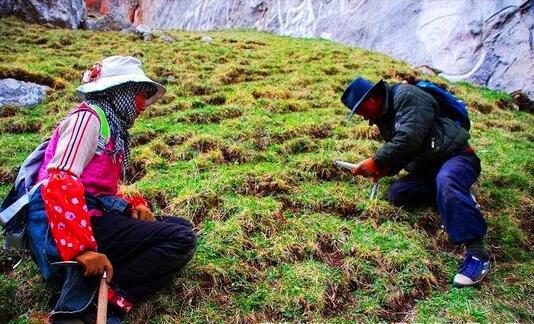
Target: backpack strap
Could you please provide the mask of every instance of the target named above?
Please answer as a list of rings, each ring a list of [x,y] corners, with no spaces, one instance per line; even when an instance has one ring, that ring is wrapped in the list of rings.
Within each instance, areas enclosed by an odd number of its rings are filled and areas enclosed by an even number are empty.
[[[0,223],[3,225],[10,221],[20,210],[28,204],[30,199],[33,195],[41,186],[45,180],[42,180],[33,186],[31,190],[22,196],[11,205],[1,212],[0,213]]]
[[[99,146],[99,150],[103,150],[110,141],[111,135],[109,124],[107,118],[103,109],[96,105],[92,104],[88,104],[84,102],[79,108],[71,112],[70,115],[82,111],[87,111],[98,116],[100,121],[100,133]]]
[[[92,104],[90,104],[90,106],[98,115],[100,119],[101,125],[100,131],[101,136],[105,139],[106,143],[109,142],[110,136],[110,129],[109,124],[107,120],[107,118],[103,109],[96,105]]]

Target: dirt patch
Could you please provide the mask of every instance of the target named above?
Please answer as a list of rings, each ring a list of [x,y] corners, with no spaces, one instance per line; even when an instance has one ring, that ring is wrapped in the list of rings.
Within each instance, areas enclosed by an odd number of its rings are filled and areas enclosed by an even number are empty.
[[[340,69],[334,66],[330,66],[330,67],[323,68],[322,70],[325,75],[331,76],[339,74],[341,72]]]
[[[180,108],[180,104],[175,104],[168,106],[154,105],[150,107],[147,111],[143,113],[143,116],[145,116],[149,118],[159,117],[169,115],[178,110],[184,110]]]
[[[257,48],[257,46],[251,44],[247,44],[239,43],[237,45],[236,43],[236,48],[240,50],[253,50]]]
[[[517,122],[513,120],[508,120],[499,122],[490,120],[485,122],[484,121],[484,125],[489,128],[497,128],[512,132],[519,132],[524,130],[522,126]]]
[[[164,96],[159,99],[158,103],[161,104],[165,105],[173,102],[176,98],[175,96],[166,94]]]
[[[0,184],[13,184],[16,179],[18,171],[18,169],[14,169],[10,171],[2,169],[0,169]]]
[[[413,289],[408,293],[402,293],[400,290],[389,297],[387,302],[379,313],[379,317],[384,320],[390,322],[402,322],[410,320],[410,315],[412,315],[416,300],[424,298],[428,296],[433,286],[437,285],[438,281],[433,277],[428,278],[419,278],[415,280]]]
[[[414,70],[404,71],[400,71],[396,69],[389,69],[389,70],[385,72],[384,77],[386,79],[391,79],[401,81],[405,81],[410,84],[415,84],[418,80],[419,79],[418,72]]]
[[[258,40],[248,40],[243,43],[247,44],[251,44],[261,46],[263,46],[268,45],[266,43]]]
[[[61,78],[51,77],[44,74],[30,71],[19,68],[12,68],[2,67],[0,70],[0,79],[8,78],[12,78],[17,80],[36,83],[42,85],[46,85],[52,88],[57,89],[64,89],[67,83]]]
[[[221,146],[221,142],[217,139],[212,137],[195,137],[191,140],[190,144],[191,148],[199,152],[204,153],[214,150],[220,147]]]
[[[342,313],[346,310],[348,306],[354,302],[354,298],[352,295],[352,291],[350,284],[330,284],[326,289],[324,296],[324,301],[325,305],[322,311],[322,315],[326,317],[332,317]]]
[[[310,137],[317,139],[322,139],[330,137],[334,128],[334,125],[328,124],[322,124],[318,125],[313,125],[309,127],[305,127],[304,130]]]
[[[7,121],[1,124],[1,131],[12,134],[35,133],[39,132],[42,126],[41,122],[35,121],[15,121],[7,122]]]
[[[151,206],[156,207],[162,211],[166,211],[170,204],[169,197],[165,192],[159,191],[155,191],[157,192],[150,193],[145,195],[145,196],[147,200],[151,205]]]
[[[193,224],[197,227],[209,216],[212,211],[217,211],[223,206],[223,202],[218,193],[211,190],[206,190],[201,192],[179,197],[173,201],[173,203],[171,207],[186,218],[190,219]]]
[[[428,237],[432,239],[432,247],[439,251],[445,251],[454,252],[458,247],[451,243],[448,239],[447,235],[442,226],[441,218],[437,212],[433,212],[429,211],[424,213],[417,221],[414,225],[414,229],[419,229],[425,232]]]
[[[171,162],[176,160],[176,158],[173,153],[173,151],[167,144],[157,141],[159,142],[155,142],[152,146],[153,151],[158,155],[162,157]]]
[[[523,231],[526,237],[528,242],[525,244],[525,248],[529,250],[534,251],[534,203],[527,201],[529,202],[520,203],[516,212],[516,216],[519,221],[520,227]]]
[[[319,260],[327,264],[332,267],[339,268],[343,263],[344,252],[337,246],[331,237],[321,234],[319,234],[317,241],[319,246],[318,250],[314,251],[314,257]]]
[[[488,114],[492,112],[493,111],[493,107],[491,104],[479,101],[478,101],[477,101],[472,100],[467,103],[468,109],[473,109],[478,111],[484,114]]]
[[[239,194],[250,195],[261,197],[289,192],[290,186],[286,180],[282,179],[277,179],[270,175],[264,175],[259,177],[255,176],[247,175],[245,178],[245,182],[242,187],[237,190]]]
[[[184,135],[172,135],[164,136],[163,140],[167,145],[172,146],[178,146],[182,144],[189,139],[192,135],[190,134],[186,134]]]
[[[292,201],[290,196],[283,195],[278,198],[284,205],[284,208],[290,210],[294,211],[296,213],[300,213],[304,210],[311,210],[322,213],[328,213],[337,215],[345,219],[353,219],[357,217],[361,218],[364,214],[365,210],[360,207],[354,202],[351,200],[342,199],[338,199],[335,206],[321,204],[320,202],[312,203],[309,207],[297,201]]]
[[[258,80],[270,75],[270,72],[264,69],[250,68],[244,68],[242,63],[240,66],[233,65],[228,67],[216,77],[218,81],[222,84],[227,85],[234,84],[242,82]]]
[[[138,181],[144,177],[147,173],[146,167],[146,163],[144,161],[136,160],[131,160],[130,159],[128,168],[126,174],[126,178],[125,182],[128,184],[132,184]]]
[[[299,100],[293,99],[287,100],[265,100],[265,104],[263,108],[273,113],[278,113],[282,114],[284,113],[301,112],[306,111],[310,109],[310,105],[305,102]]]
[[[209,85],[201,84],[193,84],[189,85],[189,93],[194,96],[207,95],[214,93],[216,90],[213,86]]]
[[[236,118],[242,116],[243,112],[239,108],[233,107],[226,107],[216,111],[212,111],[208,112],[202,111],[197,111],[191,112],[186,115],[177,118],[176,122],[192,123],[199,124],[218,123],[223,120],[228,119]]]
[[[222,42],[225,43],[229,43],[231,44],[236,43],[239,41],[235,39],[222,39]]]
[[[15,116],[20,113],[24,112],[21,108],[14,106],[6,105],[8,106],[1,107],[0,110],[0,118],[12,117]]]
[[[225,96],[221,94],[216,94],[218,95],[213,95],[203,99],[204,101],[204,103],[211,105],[224,105],[226,102],[226,98]]]
[[[131,146],[134,147],[146,144],[153,140],[157,136],[157,132],[156,132],[152,130],[150,130],[140,133],[133,134],[131,138]]]
[[[347,170],[335,166],[334,162],[330,160],[324,160],[320,161],[314,160],[311,160],[303,162],[298,166],[301,170],[314,173],[317,179],[327,181],[347,181],[353,178],[352,174]]]
[[[209,298],[211,300],[215,296],[227,293],[229,287],[232,287],[232,283],[230,279],[226,277],[216,277],[211,274],[205,272],[201,272],[192,276],[190,279],[198,284],[184,289],[179,293],[177,294],[176,299],[185,301],[183,306],[187,306],[194,307],[203,301]]]
[[[223,147],[221,150],[223,158],[226,163],[237,163],[239,164],[249,162],[253,159],[252,158],[251,154],[244,149],[236,146],[230,146],[228,147]]]
[[[298,136],[302,136],[306,135],[312,138],[317,139],[322,139],[330,137],[335,126],[334,124],[328,124],[304,124],[296,128],[287,129],[277,134],[273,134],[272,138],[275,143],[281,143],[287,140]]]
[[[164,67],[159,66],[154,69],[154,74],[155,74],[159,77],[167,77],[171,76],[174,77],[178,77],[178,76],[175,71],[172,70],[165,67]]]
[[[252,92],[252,96],[256,99],[264,98],[269,99],[289,99],[293,97],[292,93],[288,90],[286,89],[282,89],[274,87],[270,87],[266,86],[268,87],[263,87],[260,89],[254,89]]]
[[[242,67],[237,66],[233,66],[228,69],[224,72],[217,76],[218,81],[224,84],[229,85],[227,84],[232,84],[244,81],[246,77],[247,71]]]
[[[316,149],[316,145],[314,141],[308,137],[306,135],[305,137],[301,137],[294,139],[292,139],[284,143],[282,147],[283,151],[287,154],[294,154],[310,152],[314,151]]]

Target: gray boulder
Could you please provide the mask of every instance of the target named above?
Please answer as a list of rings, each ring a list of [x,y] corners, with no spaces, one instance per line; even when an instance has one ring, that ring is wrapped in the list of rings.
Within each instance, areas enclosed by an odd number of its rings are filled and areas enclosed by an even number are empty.
[[[96,14],[92,14],[87,17],[82,27],[89,30],[124,30],[129,28],[133,25],[129,22],[121,19],[117,19],[113,16],[102,15]]]
[[[164,34],[159,37],[163,42],[169,43],[173,43],[176,42],[176,39],[173,37],[169,35],[165,34]]]
[[[86,8],[83,0],[0,0],[0,15],[15,15],[31,23],[50,23],[56,26],[73,29],[79,28],[86,14]]]
[[[9,78],[7,79],[0,79],[0,107],[8,105],[23,107],[31,107],[36,105],[43,101],[49,87],[29,82],[25,82]]]

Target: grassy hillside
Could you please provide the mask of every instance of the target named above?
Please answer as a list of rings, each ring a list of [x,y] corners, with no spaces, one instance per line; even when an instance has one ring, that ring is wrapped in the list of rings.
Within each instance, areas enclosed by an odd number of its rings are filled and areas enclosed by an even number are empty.
[[[54,125],[78,102],[74,92],[85,69],[109,54],[133,55],[142,59],[149,76],[165,84],[168,92],[162,100],[143,114],[132,130],[133,143],[132,182],[122,186],[126,192],[143,192],[159,215],[180,215],[193,221],[200,239],[195,259],[158,294],[139,306],[128,319],[133,323],[203,322],[316,321],[342,322],[347,320],[370,321],[534,321],[533,245],[534,207],[534,117],[514,110],[508,95],[464,84],[446,85],[468,103],[473,124],[471,141],[482,159],[483,173],[474,190],[489,223],[488,241],[492,253],[493,269],[481,288],[458,290],[450,284],[463,252],[448,243],[435,209],[406,210],[392,207],[385,199],[386,189],[396,178],[382,179],[378,200],[368,200],[370,181],[353,177],[333,166],[333,159],[358,161],[370,156],[380,145],[377,131],[358,118],[346,122],[347,111],[339,101],[343,89],[355,75],[392,82],[424,78],[405,64],[382,54],[346,47],[322,40],[303,40],[245,31],[199,33],[170,32],[178,41],[170,44],[157,39],[148,43],[136,36],[110,32],[56,30],[4,18],[0,22],[0,76],[34,80],[53,87],[44,103],[28,111],[7,107],[0,111],[0,196],[5,196],[20,164],[28,153],[53,130]],[[50,297],[36,267],[28,258],[14,270],[19,254],[2,251],[0,255],[0,321],[24,322],[49,308]],[[215,39],[208,45],[200,39],[207,34]],[[430,78],[445,86],[445,80]]]

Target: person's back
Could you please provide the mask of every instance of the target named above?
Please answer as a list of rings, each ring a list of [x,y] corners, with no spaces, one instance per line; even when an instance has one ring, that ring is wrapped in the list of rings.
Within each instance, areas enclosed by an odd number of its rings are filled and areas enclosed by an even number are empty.
[[[383,108],[385,110],[381,116],[370,121],[377,125],[385,141],[394,143],[385,145],[377,151],[375,158],[378,164],[384,165],[402,162],[402,167],[410,172],[434,167],[444,159],[460,149],[468,146],[469,133],[450,119],[443,116],[435,99],[427,92],[413,85],[401,83],[391,86],[387,85],[385,96],[389,97]]]

